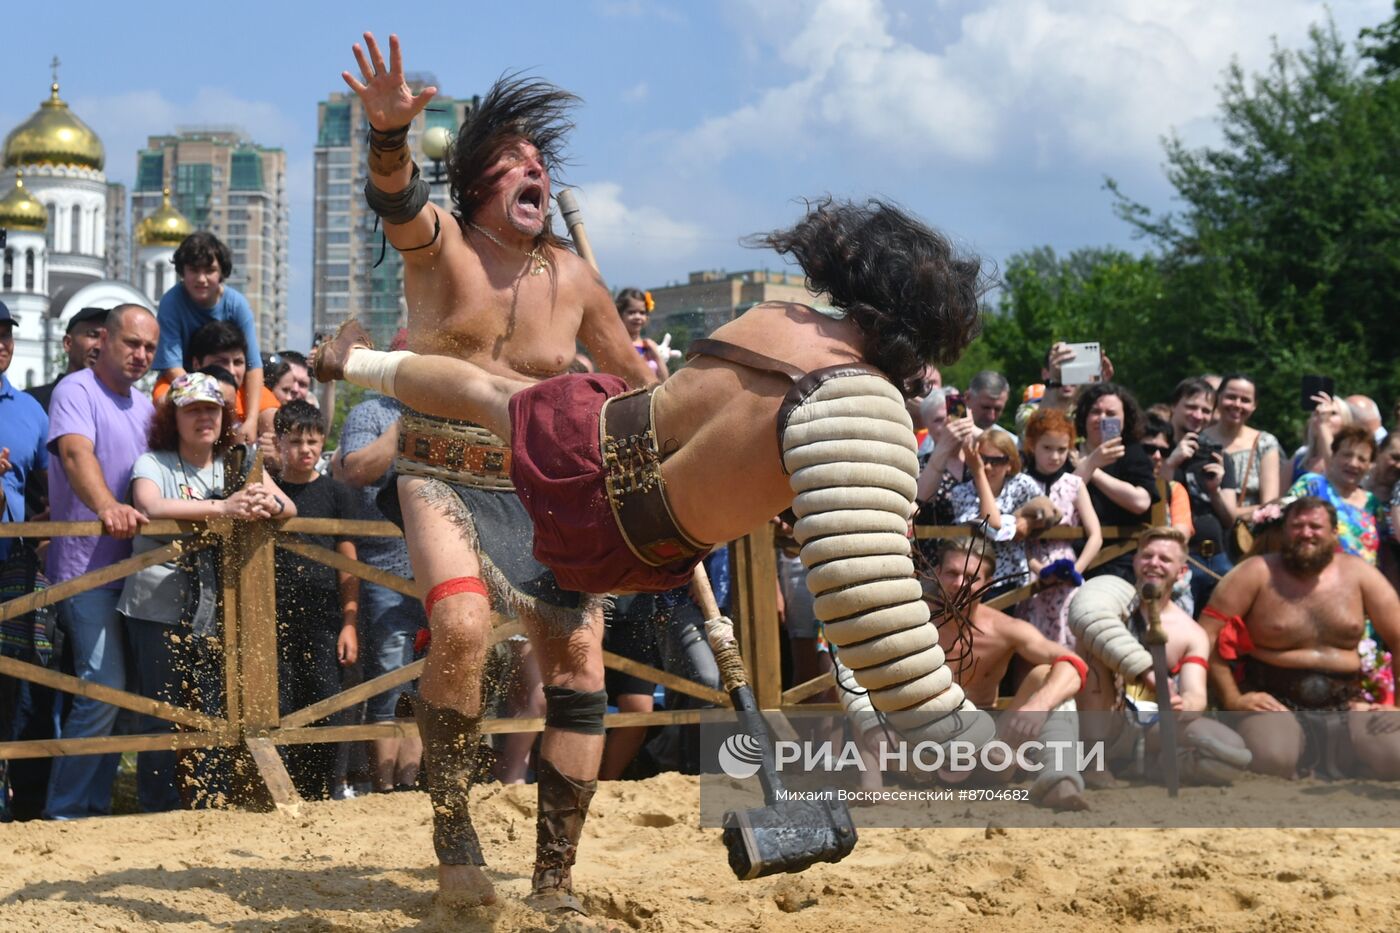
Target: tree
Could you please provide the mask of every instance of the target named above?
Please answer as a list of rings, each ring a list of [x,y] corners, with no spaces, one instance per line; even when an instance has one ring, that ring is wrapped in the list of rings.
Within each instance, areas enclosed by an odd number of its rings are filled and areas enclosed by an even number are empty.
[[[1151,351],[1141,337],[1159,316],[1163,285],[1155,260],[1114,249],[1084,248],[1062,259],[1048,246],[1011,256],[1004,273],[1004,292],[1001,308],[988,314],[983,340],[991,365],[982,368],[997,368],[1017,385],[1039,382],[1045,353],[1054,342],[1099,342],[1110,353],[1118,369],[1147,377],[1156,369]]]
[[[1311,30],[1309,47],[1295,52],[1275,48],[1268,71],[1249,79],[1236,64],[1227,71],[1221,101],[1222,145],[1190,150],[1175,136],[1166,142],[1167,172],[1183,208],[1161,216],[1121,194],[1111,182],[1121,216],[1157,247],[1164,294],[1160,324],[1143,336],[1164,342],[1159,360],[1180,374],[1239,369],[1253,374],[1261,391],[1262,423],[1291,436],[1304,418],[1296,403],[1300,375],[1311,372],[1333,375],[1341,391],[1371,394],[1385,407],[1400,389],[1396,366],[1400,343],[1390,338],[1400,296],[1400,84],[1377,68],[1365,73],[1329,25]],[[1376,34],[1390,39],[1371,48],[1379,64],[1394,54],[1397,31],[1394,20]]]

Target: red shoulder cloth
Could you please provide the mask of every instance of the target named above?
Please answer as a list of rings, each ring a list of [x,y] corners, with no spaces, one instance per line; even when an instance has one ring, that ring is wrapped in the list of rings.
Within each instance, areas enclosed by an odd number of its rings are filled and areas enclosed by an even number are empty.
[[[1254,645],[1244,620],[1238,616],[1228,616],[1209,606],[1204,609],[1202,614],[1223,622],[1224,626],[1219,633],[1217,640],[1217,649],[1221,657],[1228,661],[1239,661],[1254,651]]]

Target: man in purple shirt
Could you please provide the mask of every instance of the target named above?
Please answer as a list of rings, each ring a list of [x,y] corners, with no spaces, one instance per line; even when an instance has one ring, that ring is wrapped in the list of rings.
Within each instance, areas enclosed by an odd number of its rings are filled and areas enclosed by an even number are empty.
[[[138,304],[120,305],[109,314],[96,363],[92,368],[70,375],[55,387],[50,405],[48,449],[50,455],[49,494],[53,521],[101,521],[106,533],[100,537],[56,537],[48,551],[48,577],[56,584],[122,560],[131,555],[131,540],[147,517],[125,503],[133,464],[147,448],[147,434],[154,410],[149,398],[132,387],[150,369],[160,335],[155,315]],[[124,637],[116,607],[123,583],[119,581],[74,595],[58,605],[59,621],[72,646],[76,676],[121,690],[125,685]],[[71,819],[108,813],[118,754],[61,757],[56,759],[51,773],[45,815],[51,819]],[[85,697],[75,697],[60,738],[109,736],[118,711],[114,706]]]

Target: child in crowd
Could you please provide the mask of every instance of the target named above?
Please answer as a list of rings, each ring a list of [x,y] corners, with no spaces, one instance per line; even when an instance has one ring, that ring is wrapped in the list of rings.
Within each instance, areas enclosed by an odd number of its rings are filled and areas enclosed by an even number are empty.
[[[240,327],[227,321],[214,321],[199,328],[188,341],[188,349],[194,371],[218,366],[233,376],[239,390],[236,394],[235,410],[240,426],[246,415],[246,380],[249,369],[248,340]],[[280,403],[275,395],[264,386],[260,389],[259,426],[271,430],[273,416]],[[153,399],[158,402],[168,390],[168,383],[158,382],[153,392]]]
[[[279,547],[276,557],[276,593],[278,629],[280,711],[283,716],[334,695],[340,688],[339,667],[353,665],[358,658],[358,579]],[[274,421],[278,450],[282,464],[279,486],[295,503],[299,517],[353,519],[361,517],[357,497],[350,488],[317,472],[327,429],[319,411],[301,399],[278,408]],[[303,797],[318,799],[330,798],[336,746],[320,743],[282,747],[293,782]],[[350,536],[301,534],[300,539],[356,560],[356,548]]]
[[[194,334],[212,322],[225,323],[247,336],[244,347],[248,376],[240,394],[238,405],[239,419],[257,423],[259,412],[269,396],[263,392],[263,363],[258,345],[254,314],[245,297],[225,282],[233,269],[232,251],[218,237],[206,230],[188,235],[175,252],[173,260],[179,280],[161,297],[158,314],[160,340],[152,368],[161,372],[156,393],[158,398],[173,380],[186,371],[200,368],[194,346]],[[252,430],[243,430],[243,440],[251,443],[257,435]]]
[[[1040,487],[1062,514],[1060,526],[1085,528],[1086,536],[1078,557],[1070,541],[1035,539],[1026,543],[1028,569],[1040,587],[1031,599],[1022,604],[1021,615],[1049,639],[1069,648],[1074,648],[1074,638],[1067,625],[1068,604],[1075,588],[1083,582],[1082,574],[1098,554],[1102,545],[1101,528],[1085,484],[1073,471],[1068,455],[1074,436],[1073,424],[1059,409],[1039,408],[1031,415],[1025,427],[1025,445],[1031,460],[1026,472]]]
[[[233,425],[233,403],[215,377],[195,371],[177,377],[155,412],[148,440],[149,450],[134,463],[130,491],[130,504],[152,519],[199,520],[224,516],[247,520],[293,517],[297,510],[287,494],[265,475],[263,483],[228,492],[224,474],[224,454],[237,440]],[[191,583],[185,570],[175,561],[146,568],[127,577],[116,609],[124,616],[129,660],[135,677],[133,689],[147,697],[223,715],[222,685],[215,666],[203,662],[211,632],[200,632],[200,620],[192,618]],[[144,812],[168,811],[181,805],[175,779],[177,754],[173,751],[144,751],[138,756],[137,777],[138,800]],[[189,790],[194,805],[214,802],[223,783],[214,777],[217,754],[200,753],[192,759],[199,773]],[[147,733],[175,732],[173,723],[144,715],[139,731]],[[138,555],[162,546],[166,540],[142,534],[135,537],[133,553]]]

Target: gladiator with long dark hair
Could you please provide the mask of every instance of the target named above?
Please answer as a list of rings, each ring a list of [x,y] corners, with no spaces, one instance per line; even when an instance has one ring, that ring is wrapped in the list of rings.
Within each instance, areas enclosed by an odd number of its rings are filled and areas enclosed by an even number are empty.
[[[463,122],[448,157],[450,186],[457,219],[464,229],[488,198],[495,179],[488,174],[503,150],[520,140],[527,141],[537,149],[547,172],[553,180],[559,167],[564,164],[564,141],[575,126],[568,114],[581,99],[542,80],[524,78],[514,73],[502,75]],[[555,235],[547,218],[544,236],[553,246],[563,245]],[[541,205],[541,209],[549,215],[549,205]]]
[[[861,204],[827,198],[808,204],[808,214],[792,228],[746,238],[745,245],[770,248],[797,261],[805,273],[807,287],[814,293],[826,293],[834,306],[846,312],[866,336],[865,359],[883,372],[898,387],[904,388],[930,362],[952,364],[982,329],[980,301],[988,286],[979,257],[957,253],[949,239],[892,204],[873,199]]]

